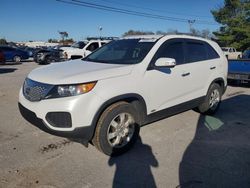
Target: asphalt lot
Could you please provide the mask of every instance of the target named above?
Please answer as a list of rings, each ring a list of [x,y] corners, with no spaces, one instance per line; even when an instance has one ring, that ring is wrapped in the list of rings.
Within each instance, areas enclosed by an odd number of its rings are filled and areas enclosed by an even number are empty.
[[[116,187],[205,187],[250,187],[250,88],[241,86],[228,87],[219,111],[214,117],[201,115],[191,110],[143,127],[141,131],[141,138],[132,150],[120,157],[110,158],[99,152],[91,145],[87,148],[80,144],[63,138],[53,136],[41,131],[24,120],[19,113],[17,105],[19,90],[28,72],[39,66],[32,62],[25,62],[19,65],[0,65],[0,187],[42,187],[46,188],[59,187],[93,188]]]

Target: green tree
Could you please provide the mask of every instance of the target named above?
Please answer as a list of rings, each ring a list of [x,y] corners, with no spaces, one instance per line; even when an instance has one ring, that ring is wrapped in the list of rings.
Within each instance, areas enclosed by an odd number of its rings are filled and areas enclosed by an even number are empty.
[[[220,31],[214,32],[214,34],[218,39],[218,41],[221,45],[226,46],[231,46],[236,48],[237,49],[243,50],[247,49],[250,45],[250,1],[248,0],[225,0],[224,3],[223,7],[211,11],[216,21],[222,25],[219,30]]]
[[[0,45],[4,45],[8,44],[6,40],[7,39],[2,39],[4,38],[0,39]]]
[[[154,34],[154,32],[148,31],[142,31],[130,30],[126,32],[122,35],[124,36],[139,35],[147,35]]]
[[[49,40],[48,38],[48,42],[51,43],[57,43],[58,41],[59,40],[55,39],[50,38]]]
[[[68,32],[64,31],[58,31],[58,32],[61,36],[63,42],[66,38],[68,38],[69,35]]]

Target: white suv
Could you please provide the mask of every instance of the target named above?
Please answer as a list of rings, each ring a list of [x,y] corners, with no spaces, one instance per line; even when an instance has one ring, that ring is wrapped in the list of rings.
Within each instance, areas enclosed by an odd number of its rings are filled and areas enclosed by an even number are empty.
[[[227,60],[221,49],[215,42],[200,38],[182,35],[168,35],[164,36],[134,36],[113,41],[99,49],[82,60],[77,60],[50,65],[33,70],[27,77],[20,91],[19,100],[19,105],[22,115],[29,121],[50,133],[61,136],[73,138],[80,138],[87,143],[91,141],[99,150],[108,155],[115,155],[123,153],[133,145],[138,137],[140,126],[189,109],[195,109],[203,113],[213,113],[218,109],[222,95],[225,91],[227,84]]]
[[[77,59],[82,58],[90,54],[97,49],[109,42],[111,41],[109,40],[92,40],[88,41],[81,41],[76,43],[72,45],[72,47],[63,48],[64,52],[64,57],[67,59]]]

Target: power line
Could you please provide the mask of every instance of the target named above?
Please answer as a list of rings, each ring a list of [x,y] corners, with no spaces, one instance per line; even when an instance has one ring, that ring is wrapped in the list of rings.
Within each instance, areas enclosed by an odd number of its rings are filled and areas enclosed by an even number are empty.
[[[69,1],[65,0],[56,0],[56,1],[64,3],[69,4],[86,7],[91,8],[108,11],[111,12],[121,13],[129,15],[139,16],[144,17],[158,19],[170,21],[185,22],[187,23],[189,19],[185,19],[181,18],[171,17],[154,14],[151,14],[143,12],[134,11],[126,9],[124,9],[108,6],[103,5],[95,3],[90,3],[85,1],[77,0],[73,0]],[[198,20],[196,20],[196,23],[198,24],[215,25],[219,25],[208,21]]]
[[[135,8],[143,10],[148,10],[154,12],[161,12],[165,14],[169,14],[182,16],[186,16],[199,18],[201,17],[206,18],[210,18],[212,17],[202,15],[186,14],[180,13],[169,11],[157,9],[147,8],[149,7],[143,7],[135,5],[125,3],[109,0],[98,0],[106,3],[108,2],[110,3],[119,5],[128,7]]]

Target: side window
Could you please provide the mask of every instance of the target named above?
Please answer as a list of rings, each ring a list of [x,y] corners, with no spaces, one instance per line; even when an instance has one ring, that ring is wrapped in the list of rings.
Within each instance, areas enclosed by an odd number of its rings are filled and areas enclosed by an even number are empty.
[[[230,47],[229,52],[233,52],[233,49],[231,48]]]
[[[208,58],[206,59],[214,59],[219,58],[219,57],[218,53],[213,49],[215,48],[213,48],[207,43],[205,43],[207,50],[207,54]]]
[[[193,62],[202,61],[207,59],[207,55],[205,45],[203,43],[195,42],[187,42],[186,45],[187,52],[186,57],[186,62],[189,63]]]
[[[88,46],[86,50],[88,50],[92,52],[93,51],[97,49],[98,47],[99,49],[99,45],[98,42],[94,42],[92,43]]]
[[[168,41],[162,44],[162,45],[156,53],[153,59],[153,63],[154,62],[159,58],[165,57],[168,58],[172,58],[176,60],[176,64],[183,64],[184,62],[184,57],[183,42],[175,41],[177,42],[171,41],[173,42]]]
[[[79,42],[79,48],[82,49],[83,49],[86,44],[83,42]]]

